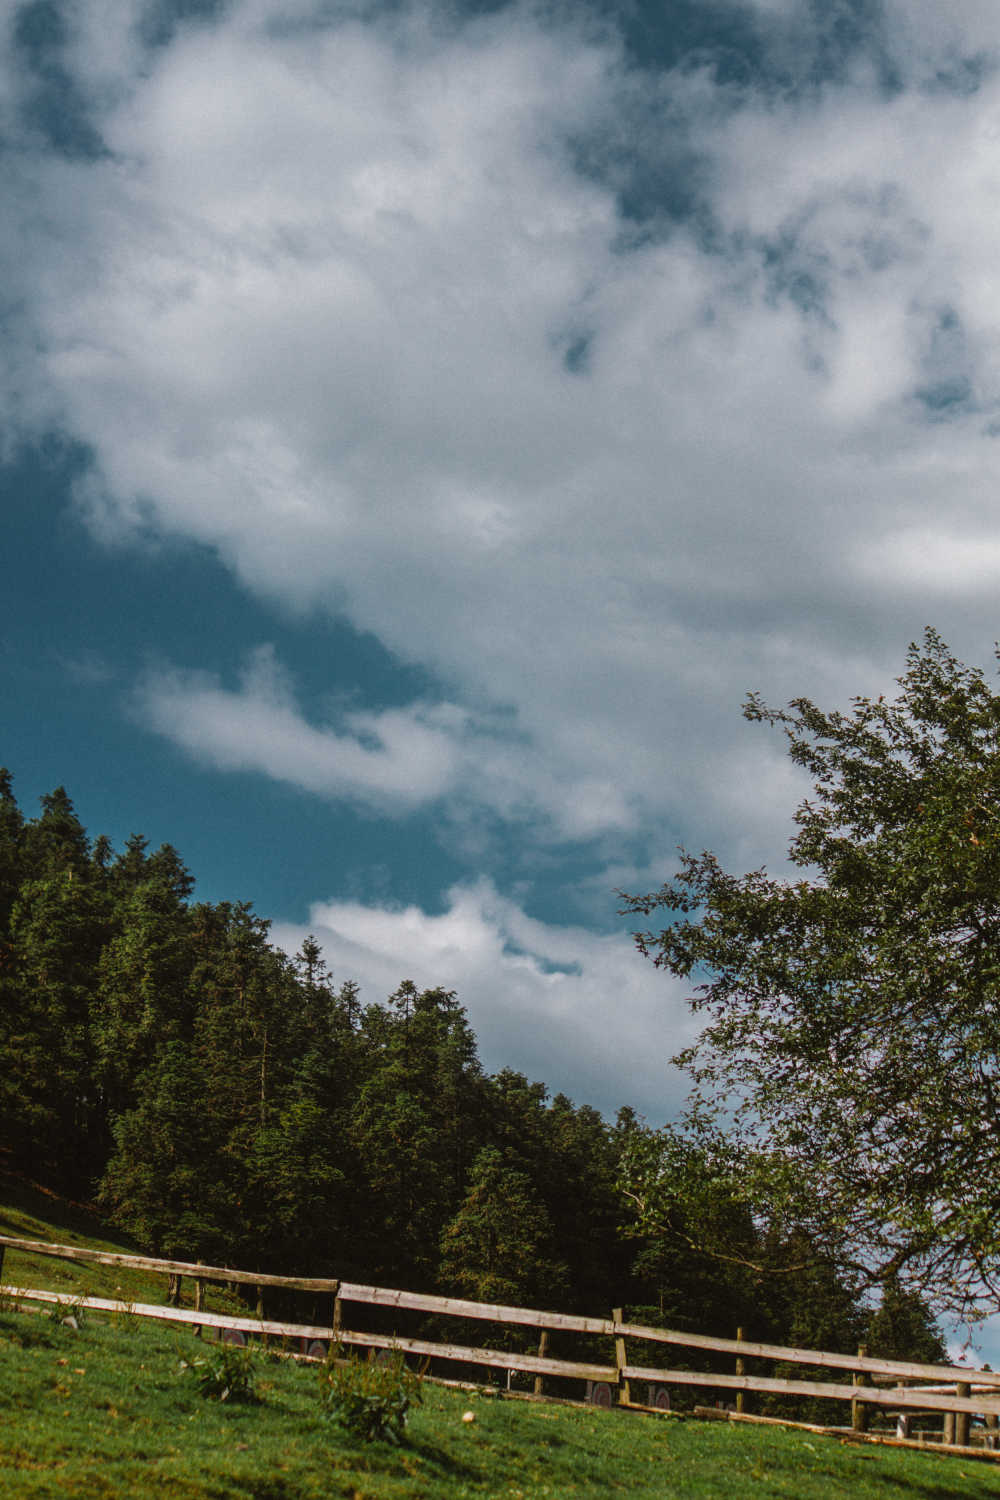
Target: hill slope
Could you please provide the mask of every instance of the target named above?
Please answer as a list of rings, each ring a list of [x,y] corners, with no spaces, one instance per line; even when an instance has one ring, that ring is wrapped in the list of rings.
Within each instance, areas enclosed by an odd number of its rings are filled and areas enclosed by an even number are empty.
[[[315,1368],[261,1355],[255,1363],[261,1404],[230,1407],[202,1399],[181,1363],[213,1352],[184,1329],[86,1316],[76,1330],[44,1312],[18,1313],[4,1306],[0,1295],[0,1493],[14,1500],[314,1500],[336,1495],[361,1500],[401,1497],[458,1500],[462,1497],[602,1497],[613,1493],[659,1500],[739,1496],[913,1500],[1000,1495],[1000,1467],[936,1455],[854,1446],[805,1433],[499,1400],[426,1385],[402,1448],[359,1442],[321,1418]],[[0,1184],[0,1232],[112,1249],[131,1248],[109,1238],[92,1215],[12,1178]],[[85,1291],[108,1294],[124,1279],[115,1268],[85,1268],[10,1252],[4,1278],[58,1289],[69,1299]],[[123,1289],[130,1300],[163,1300],[163,1278],[135,1278]]]

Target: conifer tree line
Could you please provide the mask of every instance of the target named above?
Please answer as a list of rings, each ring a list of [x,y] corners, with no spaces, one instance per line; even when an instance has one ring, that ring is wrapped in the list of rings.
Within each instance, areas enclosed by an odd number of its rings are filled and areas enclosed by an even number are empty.
[[[8,772],[0,770],[0,1167],[97,1206],[147,1253],[271,1272],[335,1276],[485,1300],[600,1314],[616,1302],[642,1321],[797,1344],[849,1350],[866,1337],[875,1352],[930,1359],[943,1357],[940,1339],[923,1302],[890,1285],[875,1315],[849,1270],[814,1243],[806,1255],[796,1234],[713,1197],[695,1154],[688,1149],[671,1221],[650,1231],[621,1185],[624,1164],[639,1158],[654,1134],[626,1107],[614,1123],[510,1069],[486,1073],[464,1010],[453,991],[404,983],[384,1001],[365,1002],[351,979],[333,978],[312,936],[293,959],[269,942],[269,924],[246,903],[194,901],[194,880],[170,844],[155,850],[138,834],[117,851],[105,837],[90,839],[63,787],[42,798],[40,815],[28,819],[18,806]],[[713,1261],[693,1247],[714,1214],[723,1222],[726,1253]]]

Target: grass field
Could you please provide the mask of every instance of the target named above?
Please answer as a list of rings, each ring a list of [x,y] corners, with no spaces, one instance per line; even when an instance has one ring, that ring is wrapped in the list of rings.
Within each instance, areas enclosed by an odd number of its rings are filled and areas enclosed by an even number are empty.
[[[260,1354],[255,1365],[261,1403],[233,1406],[203,1399],[182,1364],[207,1350],[191,1333],[124,1317],[105,1321],[88,1314],[76,1330],[46,1312],[14,1312],[0,1300],[0,1496],[23,1500],[294,1500],[492,1497],[597,1497],[617,1494],[641,1497],[850,1497],[854,1500],[948,1500],[962,1496],[1000,1496],[1000,1466],[931,1454],[848,1444],[833,1438],[777,1428],[738,1426],[477,1396],[426,1385],[401,1447],[357,1441],[321,1416],[316,1368]],[[0,1215],[0,1232],[116,1247],[79,1213],[18,1188]],[[63,1291],[68,1303],[79,1287],[71,1267],[40,1258],[34,1281]],[[131,1299],[163,1301],[163,1280],[125,1288]],[[23,1259],[5,1268],[4,1280],[25,1281]],[[98,1292],[88,1267],[86,1290]]]
[[[771,1428],[748,1428],[476,1397],[427,1385],[402,1447],[353,1440],[321,1417],[316,1369],[262,1356],[257,1363],[261,1404],[232,1407],[203,1399],[179,1364],[203,1351],[197,1339],[160,1325],[130,1327],[86,1319],[77,1331],[42,1315],[15,1314],[0,1311],[0,1494],[13,1500],[112,1500],[318,1500],[323,1497],[524,1497],[632,1495],[637,1497],[838,1496],[940,1500],[960,1496],[1000,1495],[1000,1468],[936,1455],[852,1446],[829,1438]],[[473,1424],[461,1420],[466,1409],[475,1413]]]

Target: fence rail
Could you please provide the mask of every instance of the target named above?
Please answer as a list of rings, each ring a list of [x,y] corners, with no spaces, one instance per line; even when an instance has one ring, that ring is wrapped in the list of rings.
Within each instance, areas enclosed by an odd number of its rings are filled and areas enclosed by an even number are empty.
[[[190,1278],[196,1286],[194,1309],[89,1296],[73,1300],[75,1305],[113,1314],[125,1314],[217,1330],[220,1337],[256,1336],[300,1340],[303,1347],[336,1344],[373,1349],[392,1349],[437,1361],[534,1376],[536,1394],[546,1378],[587,1383],[588,1397],[604,1404],[645,1405],[631,1400],[630,1382],[646,1382],[650,1389],[650,1406],[660,1406],[670,1386],[737,1392],[738,1406],[747,1392],[851,1402],[854,1427],[861,1428],[869,1408],[898,1413],[902,1425],[915,1410],[944,1414],[946,1441],[962,1446],[968,1444],[970,1416],[980,1415],[994,1432],[1000,1430],[1000,1372],[875,1358],[862,1351],[855,1355],[689,1333],[627,1322],[617,1308],[610,1318],[580,1316],[378,1287],[330,1278],[288,1276],[89,1249],[0,1235],[0,1277],[6,1250],[154,1273],[167,1277],[178,1297],[181,1278]],[[351,1330],[342,1326],[344,1303],[536,1329],[541,1333],[537,1354],[470,1346],[388,1333]],[[330,1324],[298,1323],[263,1318],[260,1300],[257,1316],[213,1313],[201,1307],[204,1283],[221,1282],[260,1289],[267,1287],[332,1295],[333,1307]],[[735,1373],[632,1364],[628,1359],[626,1340],[735,1357]],[[614,1341],[614,1364],[554,1357],[548,1347],[552,1332],[596,1336]],[[748,1359],[850,1372],[853,1384],[745,1372]],[[7,1284],[2,1289],[12,1301],[66,1304],[65,1294]]]

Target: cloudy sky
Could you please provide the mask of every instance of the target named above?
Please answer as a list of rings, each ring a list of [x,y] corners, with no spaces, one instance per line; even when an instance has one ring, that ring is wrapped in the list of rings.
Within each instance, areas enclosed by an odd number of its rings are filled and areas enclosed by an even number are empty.
[[[199,896],[251,900],[291,950],[313,929],[335,970],[380,999],[405,977],[458,990],[491,1068],[510,1064],[604,1110],[629,1101],[655,1121],[670,1115],[683,1090],[667,1059],[690,1032],[681,990],[636,957],[614,891],[652,889],[671,871],[677,845],[714,848],[734,867],[780,862],[800,786],[768,732],[741,719],[745,692],[843,703],[853,692],[890,691],[909,643],[932,623],[963,658],[988,666],[998,628],[1000,421],[1000,25],[993,0],[575,0],[574,5],[296,0],[4,0],[0,79],[0,446],[3,525],[0,748],[23,807],[64,782],[90,831],[174,842],[197,876]]]

